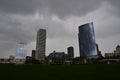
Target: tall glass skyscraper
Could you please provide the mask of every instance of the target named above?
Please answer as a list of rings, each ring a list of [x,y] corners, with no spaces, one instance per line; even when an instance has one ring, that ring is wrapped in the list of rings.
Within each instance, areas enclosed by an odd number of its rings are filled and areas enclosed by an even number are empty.
[[[89,23],[79,26],[79,31],[78,35],[79,39],[79,43],[80,57],[85,58],[97,58],[98,57],[97,54],[97,50],[96,46],[95,35],[94,30],[93,23]]]
[[[16,51],[16,55],[15,58],[18,59],[26,59],[27,49],[26,48],[26,44],[22,42],[21,42],[19,43],[18,43],[16,47],[17,47]]]
[[[45,55],[46,43],[46,30],[44,29],[39,29],[37,33],[37,37],[36,46],[36,59],[39,60],[44,60],[45,59]]]

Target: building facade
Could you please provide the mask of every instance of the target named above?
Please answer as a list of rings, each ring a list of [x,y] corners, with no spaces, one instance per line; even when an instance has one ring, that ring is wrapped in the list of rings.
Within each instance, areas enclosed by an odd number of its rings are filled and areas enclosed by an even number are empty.
[[[17,44],[16,49],[16,53],[15,58],[18,59],[26,59],[27,52],[26,45],[24,42],[21,42]]]
[[[115,56],[119,56],[120,58],[120,45],[117,45],[116,48],[116,50],[114,50],[114,54]]]
[[[32,50],[31,57],[32,55],[32,59],[35,59],[36,54],[36,50]]]
[[[73,58],[74,56],[74,48],[72,46],[67,48],[68,57]]]
[[[110,58],[114,56],[114,53],[105,53],[105,57],[108,58]]]
[[[39,60],[44,60],[45,58],[46,44],[46,30],[44,29],[39,29],[37,33],[37,37],[36,46],[36,59]]]
[[[78,35],[79,39],[79,43],[80,57],[85,58],[97,58],[98,57],[97,54],[97,50],[96,46],[95,35],[94,30],[93,23],[89,23],[79,26],[79,31]]]

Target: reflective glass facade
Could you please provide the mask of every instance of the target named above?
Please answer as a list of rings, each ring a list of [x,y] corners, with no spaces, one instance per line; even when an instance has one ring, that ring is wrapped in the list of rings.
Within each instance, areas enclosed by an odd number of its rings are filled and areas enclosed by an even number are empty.
[[[79,26],[79,31],[78,35],[79,39],[79,43],[80,57],[85,58],[97,58],[97,51],[95,37],[93,23],[89,23]]]
[[[26,45],[25,43],[21,42],[22,43],[18,43],[17,46],[16,53],[16,57],[14,58],[21,59],[26,59],[27,52]]]

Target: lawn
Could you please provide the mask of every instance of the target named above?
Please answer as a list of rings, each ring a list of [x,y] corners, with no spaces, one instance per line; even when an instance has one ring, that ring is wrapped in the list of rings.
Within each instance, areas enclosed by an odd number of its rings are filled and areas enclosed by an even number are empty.
[[[40,80],[120,80],[120,64],[108,64],[110,65],[105,64],[101,64],[85,65],[16,65],[0,64],[0,80],[37,80],[35,79]]]

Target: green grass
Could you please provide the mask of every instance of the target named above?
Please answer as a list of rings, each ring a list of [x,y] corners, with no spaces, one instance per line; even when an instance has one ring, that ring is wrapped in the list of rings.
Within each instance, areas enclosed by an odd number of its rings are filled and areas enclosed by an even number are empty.
[[[37,80],[35,79],[40,80],[120,80],[120,64],[109,64],[111,65],[101,64],[85,65],[16,65],[0,64],[0,80]]]

